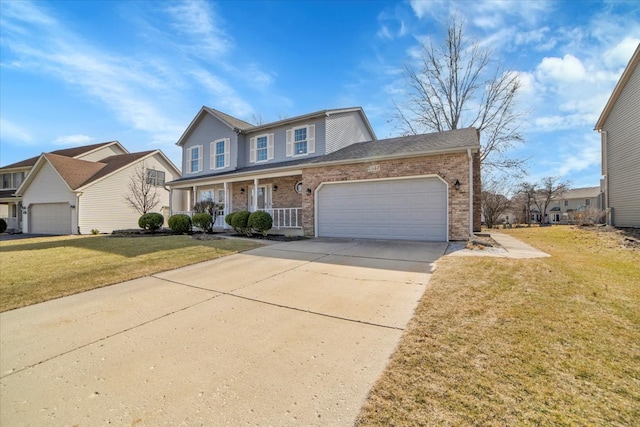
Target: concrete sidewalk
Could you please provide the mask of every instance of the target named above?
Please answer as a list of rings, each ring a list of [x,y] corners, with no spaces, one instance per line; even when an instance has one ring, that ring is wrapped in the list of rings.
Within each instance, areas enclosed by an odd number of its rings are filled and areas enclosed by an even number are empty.
[[[316,239],[265,246],[251,251],[0,314],[0,425],[193,425],[351,426],[373,383],[383,371],[427,285],[435,261],[443,254],[447,244]]]
[[[475,249],[466,249],[466,242],[452,242],[446,252],[446,256],[468,256],[491,257],[497,257],[517,259],[527,259],[549,257],[550,255],[531,246],[509,235],[498,233],[490,233],[489,236],[501,247],[488,247],[481,250]]]

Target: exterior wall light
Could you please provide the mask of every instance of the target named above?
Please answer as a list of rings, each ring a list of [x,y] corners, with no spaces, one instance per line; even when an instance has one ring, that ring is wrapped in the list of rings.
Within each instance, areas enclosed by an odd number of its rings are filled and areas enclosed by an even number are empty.
[[[241,194],[244,194],[245,193],[245,189],[243,188],[241,188],[240,191]]]
[[[309,188],[306,189],[306,194],[309,195],[313,194],[312,193],[312,190]]]
[[[273,191],[277,191],[278,189],[278,185],[274,185],[273,187]]]
[[[454,184],[454,188],[458,191],[460,190],[461,184],[459,180],[457,178]]]

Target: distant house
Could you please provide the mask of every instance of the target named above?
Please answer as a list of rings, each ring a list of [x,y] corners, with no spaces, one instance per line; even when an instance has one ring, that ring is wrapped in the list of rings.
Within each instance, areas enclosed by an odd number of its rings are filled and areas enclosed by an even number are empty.
[[[571,223],[575,213],[590,209],[600,209],[599,202],[601,192],[600,187],[587,187],[568,190],[561,195],[553,199],[550,205],[547,213],[550,223],[555,224],[559,223],[564,224]]]
[[[140,214],[127,205],[125,200],[132,174],[144,164],[147,178],[155,186],[161,201],[154,211],[159,211],[164,207],[168,212],[169,200],[169,191],[164,187],[165,183],[180,176],[180,171],[158,150],[130,153],[117,141],[103,143],[51,152],[1,168],[0,172],[7,181],[7,186],[15,189],[5,189],[1,201],[8,206],[12,228],[27,233],[50,234],[86,234],[95,229],[103,233],[109,233],[115,229],[136,227]]]
[[[602,156],[602,168],[604,195],[604,206],[608,213],[608,223],[618,227],[640,227],[640,66],[640,43],[616,86],[601,115],[596,124],[595,129],[601,134]]]
[[[426,240],[442,241],[468,239],[475,229],[480,229],[480,196],[479,135],[476,129],[472,128],[422,135],[378,140],[363,111],[360,107],[326,110],[255,126],[209,107],[202,107],[177,143],[183,150],[182,177],[169,183],[172,193],[184,193],[188,199],[186,207],[188,212],[195,202],[204,199],[212,199],[224,206],[218,221],[218,226],[224,226],[223,216],[231,212],[242,210],[269,212],[273,217],[275,230],[315,237],[331,237]],[[185,205],[172,205],[172,213],[181,212]]]

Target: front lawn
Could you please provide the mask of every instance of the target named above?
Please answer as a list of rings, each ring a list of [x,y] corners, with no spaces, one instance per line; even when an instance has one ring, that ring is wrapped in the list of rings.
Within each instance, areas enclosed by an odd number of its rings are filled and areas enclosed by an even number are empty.
[[[618,235],[565,226],[502,230],[552,255],[548,258],[527,260],[475,257],[446,257],[440,260],[412,321],[384,374],[374,386],[356,424],[366,426],[519,425],[636,425],[640,419],[640,251],[621,247]]]
[[[228,239],[214,240],[195,240],[188,236],[164,236],[117,238],[108,236],[61,236],[0,242],[0,312],[148,275],[212,259],[258,247],[259,243]]]

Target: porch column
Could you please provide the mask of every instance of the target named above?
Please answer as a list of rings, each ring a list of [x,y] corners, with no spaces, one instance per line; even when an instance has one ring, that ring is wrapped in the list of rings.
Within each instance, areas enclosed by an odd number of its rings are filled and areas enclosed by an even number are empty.
[[[224,190],[224,205],[223,214],[226,216],[229,212],[230,207],[229,204],[230,197],[229,196],[229,189],[228,182],[224,180],[223,186]],[[223,221],[223,228],[226,229],[228,228],[226,221]]]
[[[259,179],[258,178],[254,178],[254,187],[253,192],[254,190],[253,197],[253,212],[257,211],[258,207],[258,201],[257,192],[259,181]]]
[[[173,212],[173,207],[172,209],[173,203],[172,205],[173,197],[173,188],[170,188],[169,191],[169,217],[171,216]]]
[[[192,211],[193,210],[193,206],[196,202],[197,204],[197,187],[194,185],[192,188],[192,193],[193,197],[192,201],[187,208],[188,211]]]

